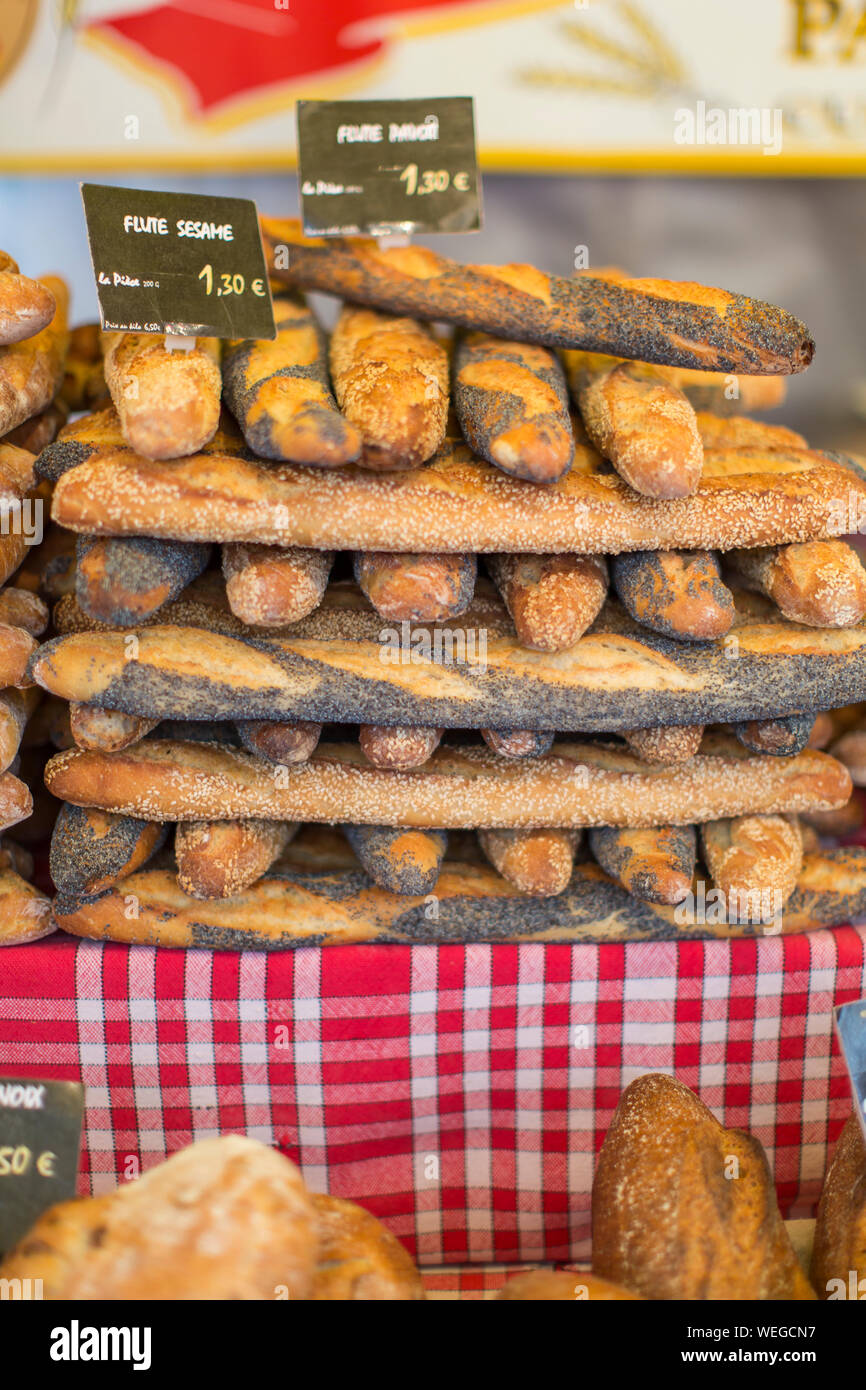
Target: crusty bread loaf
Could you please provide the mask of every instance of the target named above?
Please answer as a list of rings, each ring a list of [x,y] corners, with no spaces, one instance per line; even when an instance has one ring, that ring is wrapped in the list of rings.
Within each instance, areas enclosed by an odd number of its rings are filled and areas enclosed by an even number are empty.
[[[579,407],[588,436],[603,458],[608,458],[622,478],[640,494],[662,500],[689,496],[696,490],[703,470],[703,446],[694,411],[684,394],[653,367],[643,363],[621,361],[598,367],[590,354],[570,353],[567,358],[572,392]]]
[[[550,828],[546,829],[479,830],[478,835],[481,848],[490,862],[505,879],[521,892],[540,898],[557,896],[566,890],[572,876],[575,854],[580,837],[579,830]]]
[[[377,767],[404,770],[423,765],[439,745],[442,735],[441,729],[408,726],[393,726],[361,725],[359,732],[359,745],[369,762]]]
[[[797,753],[807,746],[816,747],[822,746],[811,741],[811,733],[816,721],[813,712],[772,720],[751,720],[733,724],[732,729],[739,740],[752,751],[780,756],[789,756]]]
[[[129,446],[147,459],[168,459],[196,453],[213,438],[219,423],[221,390],[220,347],[218,340],[199,337],[191,351],[169,351],[161,335],[128,333],[108,333],[104,340],[104,362],[105,380]]]
[[[0,444],[16,446],[36,455],[53,442],[66,422],[68,413],[65,405],[58,396],[43,409],[1,437]]]
[[[211,547],[206,544],[159,540],[145,537],[113,538],[78,536],[76,552],[76,592],[79,603],[88,616],[114,626],[132,626],[159,610],[163,605],[179,595],[206,567],[210,559]]]
[[[622,736],[631,750],[640,761],[653,766],[671,766],[688,761],[699,749],[705,728],[701,723],[696,725],[654,726],[642,729],[622,730]]]
[[[831,754],[844,764],[848,770],[855,787],[866,787],[866,728],[848,730],[830,745]]]
[[[487,557],[487,567],[513,620],[518,639],[522,645],[537,650],[555,652],[572,647],[597,617],[608,591],[608,569],[604,557],[568,554],[548,555],[496,554]]]
[[[60,397],[68,409],[74,412],[91,410],[96,403],[107,396],[103,365],[101,330],[98,321],[76,326],[71,330],[62,383],[60,389]]]
[[[16,343],[31,338],[49,325],[54,315],[56,306],[50,285],[44,285],[21,274],[17,263],[6,253],[0,250],[0,346]]]
[[[678,825],[743,815],[830,809],[847,801],[851,785],[847,771],[828,755],[810,750],[785,760],[751,755],[735,740],[708,741],[691,763],[675,768],[644,768],[631,754],[602,745],[558,743],[543,757],[508,762],[483,747],[440,747],[422,767],[400,772],[372,767],[356,744],[321,744],[311,759],[278,779],[267,764],[244,751],[215,744],[148,739],[116,754],[74,749],[57,754],[47,765],[44,782],[53,795],[76,804],[166,821],[244,817],[418,828],[489,828]]]
[[[696,415],[697,424],[703,445],[706,449],[756,448],[768,450],[777,449],[808,449],[806,438],[794,431],[781,425],[769,424],[739,415],[722,416],[706,411],[698,411]]]
[[[320,738],[322,727],[321,723],[306,721],[272,721],[237,720],[236,727],[241,745],[251,753],[277,765],[294,765],[306,762],[315,750]]]
[[[714,914],[699,914],[638,901],[591,863],[577,865],[567,890],[553,898],[529,898],[487,866],[474,862],[445,862],[438,878],[434,904],[428,898],[408,899],[376,887],[359,871],[329,864],[321,846],[321,827],[317,827],[316,845],[312,848],[301,834],[292,867],[268,875],[234,899],[200,902],[181,892],[174,872],[152,869],[141,871],[100,897],[87,899],[55,898],[54,918],[63,929],[88,938],[188,948],[271,950],[360,942],[447,943],[544,941],[603,942],[721,938],[758,935],[767,929],[756,923],[730,923]],[[779,925],[784,935],[840,924],[866,914],[866,848],[807,854],[797,891],[789,901]],[[134,895],[138,916],[129,916],[126,898]]]
[[[56,394],[62,379],[64,361],[68,345],[68,313],[69,291],[63,280],[53,276],[45,276],[41,286],[54,299],[54,313],[49,322],[35,335],[0,347],[0,438],[48,406]]]
[[[722,637],[729,631],[734,619],[734,601],[731,593],[721,581],[721,565],[716,556],[707,551],[681,551],[659,552],[648,551],[611,557],[611,578],[618,597],[632,617],[642,625],[665,636],[685,641],[709,641]]]
[[[718,819],[701,827],[701,841],[704,859],[714,884],[723,893],[729,917],[734,918],[745,912],[754,920],[758,911],[761,920],[769,921],[781,911],[795,889],[802,866],[803,853],[801,836],[795,818],[783,815],[750,815],[730,819]]]
[[[27,673],[29,660],[39,645],[32,635],[22,628],[0,623],[0,688],[11,686],[22,687],[33,684]]]
[[[818,627],[848,627],[861,621],[866,613],[866,572],[856,551],[841,540],[817,540],[803,544],[734,551],[725,557],[727,566],[738,583],[767,595],[775,601],[785,616],[792,621]]]
[[[536,1269],[519,1273],[508,1278],[498,1296],[499,1300],[520,1301],[641,1301],[642,1297],[586,1271],[571,1271],[563,1269]]]
[[[57,928],[52,916],[52,904],[48,897],[24,879],[11,865],[0,867],[0,946],[11,946],[24,944],[38,940],[52,933]],[[4,858],[13,856],[4,849]]]
[[[434,829],[408,829],[374,825],[345,825],[344,832],[363,869],[379,887],[400,895],[425,895],[434,892],[447,843],[446,832]]]
[[[454,404],[462,433],[475,453],[512,476],[548,485],[564,475],[571,465],[574,454],[574,439],[568,411],[568,394],[562,365],[554,352],[541,346],[506,341],[478,332],[466,334],[458,344],[454,365]]]
[[[271,1147],[237,1134],[199,1141],[179,1151],[135,1181],[125,1182],[105,1195],[61,1203],[48,1209],[0,1265],[2,1277],[41,1280],[42,1296],[48,1300],[230,1300],[307,1299],[313,1286],[318,1256],[318,1217],[296,1166]]]
[[[67,472],[79,466],[91,457],[101,454],[119,452],[125,457],[137,457],[125,436],[117,410],[109,403],[66,424],[60,431],[56,440],[43,449],[36,462],[36,472],[39,477],[54,483]],[[212,437],[202,446],[200,453],[208,457],[251,458],[251,454],[232,417],[224,411],[219,418],[219,425]],[[145,465],[149,460],[141,459]]]
[[[654,903],[674,905],[684,900],[691,890],[695,870],[696,840],[694,828],[689,826],[662,826],[645,829],[618,829],[602,827],[589,831],[589,845],[594,856],[604,870],[637,898]]]
[[[274,298],[273,309],[277,333],[274,341],[237,340],[227,343],[222,368],[224,397],[252,450],[261,457],[332,468],[358,458],[362,448],[361,432],[341,415],[329,387],[326,338],[311,309],[299,297],[284,295]]]
[[[839,1138],[826,1174],[818,1208],[810,1266],[811,1281],[820,1298],[849,1299],[861,1300],[866,1286],[862,1282],[866,1275],[866,1147],[857,1114],[853,1112],[848,1119]]]
[[[553,745],[554,734],[550,732],[530,730],[500,729],[482,728],[480,732],[485,742],[492,751],[502,758],[513,759],[537,758],[547,753]]]
[[[853,471],[813,450],[706,450],[703,479],[694,496],[666,501],[644,498],[607,470],[596,452],[579,443],[571,471],[538,498],[536,488],[475,458],[464,445],[448,440],[427,468],[384,475],[351,465],[334,470],[268,465],[220,450],[163,462],[146,460],[129,450],[96,451],[58,479],[52,505],[53,519],[72,530],[94,534],[145,535],[200,541],[243,541],[334,550],[569,553],[595,554],[650,549],[723,549],[791,543],[847,533],[866,516],[866,483]]]
[[[417,553],[413,554],[373,552],[366,551],[354,555],[354,575],[360,589],[382,618],[388,621],[442,621],[464,614],[473,596],[477,573],[477,562],[475,554]]]
[[[335,557],[333,552],[298,548],[240,544],[223,545],[222,563],[228,601],[232,611],[243,622],[252,626],[278,626],[298,621],[313,611],[321,602]]]
[[[178,881],[182,890],[197,899],[229,898],[243,891],[267,872],[298,828],[296,824],[269,820],[236,819],[212,820],[186,821],[178,825],[175,840]]]
[[[80,748],[110,752],[122,750],[138,742],[156,727],[159,721],[141,716],[124,714],[118,711],[75,702],[68,705],[69,729],[72,741]]]
[[[35,637],[41,636],[48,625],[49,615],[47,606],[37,594],[26,589],[9,586],[0,591],[0,623],[22,629]]]
[[[318,1220],[319,1242],[319,1258],[310,1298],[314,1301],[410,1301],[424,1299],[424,1290],[420,1275],[406,1249],[394,1235],[370,1213],[354,1203],[331,1195],[315,1193],[312,1198]]]
[[[393,312],[431,320],[447,320],[506,339],[577,348],[681,366],[726,372],[785,373],[803,370],[810,362],[814,346],[804,325],[779,308],[741,296],[687,282],[629,279],[613,282],[587,275],[567,279],[548,275],[528,265],[460,265],[418,245],[384,249],[371,239],[303,238],[299,221],[262,219],[264,238],[274,277],[291,285],[320,290]],[[275,256],[275,246],[290,247],[289,259]]]
[[[734,629],[718,642],[690,643],[657,636],[633,622],[615,602],[607,604],[594,625],[572,648],[553,657],[529,652],[511,637],[495,635],[511,626],[502,606],[484,599],[447,624],[383,629],[381,618],[344,589],[333,604],[328,601],[285,635],[253,634],[224,608],[196,601],[166,607],[165,622],[136,628],[135,661],[129,661],[129,634],[121,630],[80,631],[75,610],[62,600],[54,616],[58,626],[74,629],[42,645],[30,660],[31,675],[45,689],[64,698],[155,718],[284,720],[456,728],[607,731],[765,719],[842,705],[860,697],[866,677],[866,627],[821,631],[787,623],[764,599],[743,597]],[[767,680],[767,661],[772,660],[773,679]]]
[[[39,700],[38,688],[31,687],[23,690],[11,688],[0,691],[0,773],[5,772],[10,766],[17,755],[22,739],[24,728],[27,721],[34,711]]]
[[[592,1192],[593,1272],[650,1298],[665,1300],[811,1300],[815,1296],[792,1248],[778,1206],[772,1179],[760,1142],[739,1130],[725,1130],[693,1092],[670,1076],[648,1073],[633,1081],[622,1095],[598,1158]]]
[[[155,822],[64,804],[60,809],[52,834],[49,865],[52,879],[59,892],[75,896],[98,894],[145,865],[167,840],[167,827]]]
[[[365,468],[380,471],[415,469],[428,460],[443,443],[447,421],[449,369],[447,353],[428,328],[410,318],[397,318],[348,304],[341,312],[330,342],[330,367],[336,398],[347,421],[357,429],[362,439],[361,465]]]

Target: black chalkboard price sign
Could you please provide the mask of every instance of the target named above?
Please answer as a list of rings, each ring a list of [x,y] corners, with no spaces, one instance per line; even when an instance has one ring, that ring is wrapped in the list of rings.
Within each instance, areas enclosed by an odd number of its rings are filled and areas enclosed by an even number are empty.
[[[342,101],[302,101],[297,106],[299,175],[304,231],[309,235],[365,234],[377,236],[415,232],[457,233],[477,230],[481,223],[480,180],[477,165],[472,97]]]
[[[0,1256],[10,1249],[30,1228],[46,1208],[75,1195],[84,1101],[84,1088],[80,1083],[48,1081],[20,1076],[0,1076]]]
[[[207,195],[161,192],[82,183],[81,188],[100,310],[104,329],[179,335],[269,339],[275,338],[272,303],[256,207],[251,200]]]

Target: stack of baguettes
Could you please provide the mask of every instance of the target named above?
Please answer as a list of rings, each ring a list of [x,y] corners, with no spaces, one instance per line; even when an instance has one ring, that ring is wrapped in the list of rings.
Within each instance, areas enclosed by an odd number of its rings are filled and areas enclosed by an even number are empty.
[[[32,886],[33,858],[28,847],[51,829],[45,813],[49,799],[41,788],[43,725],[40,709],[42,693],[29,675],[28,664],[49,624],[49,610],[41,594],[47,551],[39,542],[50,501],[50,485],[35,478],[35,456],[55,435],[68,416],[70,405],[81,406],[75,375],[82,354],[69,342],[67,285],[57,276],[45,276],[40,282],[21,274],[15,260],[0,250],[0,652],[0,867],[0,946],[34,940],[53,930],[49,897]],[[39,788],[34,815],[33,787]]]
[[[866,579],[857,554],[840,540],[866,513],[866,482],[855,461],[813,450],[794,432],[741,415],[779,403],[784,375],[807,367],[813,348],[805,327],[780,308],[693,284],[631,279],[611,270],[562,280],[526,266],[460,266],[419,247],[380,249],[374,241],[303,241],[296,223],[265,223],[279,329],[275,342],[198,342],[190,353],[168,352],[160,338],[108,334],[103,367],[113,406],[79,418],[40,454],[36,472],[54,486],[52,518],[78,538],[49,641],[31,659],[32,678],[52,696],[60,751],[46,766],[47,788],[63,802],[52,844],[56,923],[80,935],[186,946],[273,948],[348,941],[578,941],[775,931],[842,922],[866,911],[866,851],[828,849],[822,832],[850,824],[851,776],[824,748],[853,716],[827,714],[866,699]],[[329,343],[301,293],[326,290],[346,301]]]

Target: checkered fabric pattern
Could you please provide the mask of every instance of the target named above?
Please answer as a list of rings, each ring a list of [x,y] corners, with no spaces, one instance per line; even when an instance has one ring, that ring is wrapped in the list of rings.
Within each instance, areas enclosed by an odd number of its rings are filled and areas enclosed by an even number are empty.
[[[851,1109],[849,1086],[831,1028],[831,1008],[863,995],[866,928],[843,927],[783,938],[601,945],[347,946],[273,954],[216,954],[76,941],[59,936],[1,953],[0,1072],[85,1081],[88,1096],[80,1188],[100,1192],[199,1137],[241,1131],[280,1147],[301,1165],[310,1187],[359,1200],[385,1221],[425,1266],[570,1261],[587,1257],[592,1166],[623,1087],[645,1070],[669,1071],[691,1086],[727,1125],[748,1129],[765,1144],[786,1215],[809,1215],[820,1188],[828,1150]]]

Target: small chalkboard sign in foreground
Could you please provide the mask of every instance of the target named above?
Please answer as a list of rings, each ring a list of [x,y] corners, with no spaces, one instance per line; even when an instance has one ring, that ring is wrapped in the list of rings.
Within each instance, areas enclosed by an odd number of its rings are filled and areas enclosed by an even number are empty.
[[[415,232],[460,233],[480,228],[480,181],[478,176],[472,97],[437,98],[299,102],[297,110],[299,174],[304,230],[309,235],[365,234],[377,236]]]
[[[0,1076],[0,1257],[11,1249],[47,1208],[75,1195],[84,1104],[84,1088],[80,1083],[50,1081],[19,1076]]]
[[[834,1022],[854,1095],[855,1106],[863,1133],[866,1139],[866,998],[834,1008]]]
[[[100,310],[104,329],[198,337],[273,339],[275,334],[270,290],[256,206],[251,200],[207,195],[150,191],[82,183],[81,188]]]

